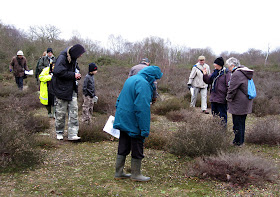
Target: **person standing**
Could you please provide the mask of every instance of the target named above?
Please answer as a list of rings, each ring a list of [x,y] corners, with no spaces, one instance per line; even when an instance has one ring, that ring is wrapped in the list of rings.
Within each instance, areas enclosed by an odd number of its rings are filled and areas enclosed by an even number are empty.
[[[203,81],[203,70],[206,69],[206,74],[210,74],[210,70],[209,65],[208,66],[205,62],[205,57],[203,56],[199,56],[198,58],[198,62],[194,65],[191,71],[188,82],[188,87],[189,89],[193,88],[193,92],[191,96],[191,101],[190,105],[191,107],[195,107],[198,93],[200,92],[201,96],[201,109],[203,113],[208,114],[210,113],[207,110],[207,89],[208,85]]]
[[[62,51],[56,61],[56,64],[53,71],[53,76],[51,82],[51,86],[50,90],[52,94],[54,94],[57,100],[55,125],[57,137],[58,140],[62,140],[65,126],[65,122],[66,114],[69,113],[68,130],[68,140],[79,140],[78,133],[79,128],[78,115],[78,105],[77,100],[78,86],[77,80],[81,79],[81,74],[76,71],[78,66],[77,59],[82,56],[85,51],[84,47],[80,44],[76,44],[76,45],[69,47]]]
[[[23,90],[23,82],[25,71],[26,69],[27,71],[29,70],[27,65],[27,61],[25,57],[24,56],[23,51],[19,50],[17,53],[17,56],[14,56],[11,61],[9,67],[9,71],[12,72],[12,70],[15,77],[15,80],[17,85],[20,90]]]
[[[42,70],[42,71],[39,76],[40,84],[40,94],[39,99],[40,97],[40,101],[46,108],[48,113],[48,117],[51,118],[55,118],[55,98],[53,94],[52,95],[49,89],[50,88],[50,84],[53,74],[54,64],[51,65],[53,66],[48,66]]]
[[[146,67],[150,65],[150,60],[147,58],[143,58],[140,62],[140,63],[132,67],[129,73],[128,77],[130,77],[137,74],[139,71]]]
[[[210,75],[207,74],[207,70],[208,69],[204,68],[203,73],[203,80],[206,84],[210,84],[211,86],[210,93],[211,111],[213,115],[213,116],[217,115],[221,118],[222,118],[224,123],[227,124],[227,103],[226,99],[228,87],[228,85],[230,78],[230,73],[228,69],[224,67],[224,60],[222,57],[218,57],[214,62],[213,66],[215,68],[212,74]]]
[[[56,60],[55,55],[54,57],[52,48],[48,48],[47,51],[47,55],[42,57],[40,60],[38,67],[38,69],[36,69],[36,71],[38,74],[39,76],[40,74],[44,68],[48,67],[52,67],[55,64]]]
[[[44,51],[41,57],[38,59],[35,72],[35,76],[37,83],[38,86],[39,82],[39,74],[40,76],[39,69],[39,64],[41,60],[45,55],[46,57],[47,51]]]
[[[83,108],[83,114],[82,121],[89,124],[91,121],[93,112],[94,100],[93,100],[95,96],[96,99],[95,88],[94,76],[97,72],[97,70],[98,68],[95,63],[90,63],[89,65],[89,69],[88,73],[85,78],[83,86],[83,101],[84,101],[82,106]]]
[[[154,88],[154,81],[161,78],[163,74],[158,66],[149,66],[142,69],[138,74],[131,77],[127,79],[119,96],[116,103],[116,107],[115,120],[113,126],[113,128],[120,130],[120,134],[116,164],[115,179],[119,179],[130,178],[134,181],[149,181],[151,177],[146,177],[141,174],[141,162],[144,157],[143,150],[144,139],[149,136],[150,126],[150,104],[152,100],[153,92]],[[126,157],[131,151],[131,175],[123,173]]]
[[[252,79],[253,75],[253,70],[250,69],[241,65],[238,59],[231,57],[226,62],[227,67],[232,73],[226,99],[228,103],[228,111],[232,114],[233,126],[233,130],[235,134],[235,137],[232,144],[239,146],[243,145],[245,137],[245,123],[247,115],[248,114],[252,113],[252,108],[253,100],[249,99],[247,94],[248,90],[248,80]]]

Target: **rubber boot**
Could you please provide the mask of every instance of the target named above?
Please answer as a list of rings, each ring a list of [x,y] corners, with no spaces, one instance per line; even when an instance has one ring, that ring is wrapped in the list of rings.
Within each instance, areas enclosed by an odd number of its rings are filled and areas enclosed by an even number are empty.
[[[142,159],[136,159],[132,158],[131,161],[131,173],[132,171],[131,180],[134,181],[145,182],[150,180],[150,177],[146,177],[141,174],[141,165]]]
[[[126,156],[118,155],[117,154],[116,164],[116,168],[115,177],[113,177],[117,180],[121,179],[130,178],[131,174],[124,174],[123,170],[124,168]]]

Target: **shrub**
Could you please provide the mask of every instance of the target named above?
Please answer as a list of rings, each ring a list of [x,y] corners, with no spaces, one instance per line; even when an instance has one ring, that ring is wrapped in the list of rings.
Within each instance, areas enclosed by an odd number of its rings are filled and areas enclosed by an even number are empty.
[[[25,121],[25,116],[31,115],[24,113],[21,111],[4,111],[4,113],[1,113],[0,119],[1,123],[0,130],[0,167],[3,169],[8,166],[11,167],[28,167],[37,164],[41,161],[42,156],[40,150],[36,149],[34,140],[34,136],[31,131],[26,130],[24,125]]]
[[[193,116],[193,112],[192,108],[187,109],[189,110],[183,109],[175,111],[171,111],[166,114],[166,117],[170,120],[174,122],[187,121],[190,119],[188,118]]]
[[[108,118],[106,115],[101,115],[103,116],[95,117],[94,117],[92,122],[90,124],[82,123],[81,121],[80,125],[79,134],[81,136],[81,140],[84,141],[99,142],[97,141],[109,140],[111,136],[105,132],[103,131],[104,125],[105,125]]]
[[[179,127],[179,130],[172,135],[169,145],[169,151],[175,155],[184,156],[195,157],[205,155],[214,155],[221,151],[226,151],[229,147],[229,143],[228,134],[225,127],[221,123],[221,119],[217,117],[212,117],[208,119],[203,119],[198,115],[194,114],[188,118],[188,124]]]
[[[151,107],[151,112],[155,114],[162,115],[166,115],[168,112],[173,111],[179,110],[183,108],[188,108],[188,102],[180,98],[178,98],[174,97],[176,98],[172,98],[162,101],[158,101],[153,105]]]
[[[278,175],[278,171],[271,162],[269,162],[266,160],[255,156],[248,152],[240,152],[236,153],[222,153],[217,156],[208,157],[204,158],[198,158],[194,164],[192,168],[193,172],[189,173],[203,179],[208,179],[208,178],[225,182],[229,182],[236,186],[248,186],[252,184],[256,185],[260,185],[266,181],[275,181]]]
[[[258,121],[253,126],[249,131],[247,136],[246,139],[247,142],[257,144],[280,145],[280,129],[279,118],[277,117],[271,116],[273,117],[268,117]]]
[[[155,131],[151,130],[149,135],[148,138],[145,139],[145,144],[144,142],[145,148],[149,148],[159,150],[165,150],[166,145],[168,142],[168,136],[167,132],[162,130],[158,131]]]

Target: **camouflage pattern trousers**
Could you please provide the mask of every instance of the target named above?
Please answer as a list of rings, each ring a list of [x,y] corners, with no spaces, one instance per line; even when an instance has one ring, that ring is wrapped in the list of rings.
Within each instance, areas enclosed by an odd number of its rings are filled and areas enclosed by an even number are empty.
[[[78,134],[79,127],[78,116],[78,107],[77,98],[77,94],[74,90],[72,97],[72,101],[68,101],[60,99],[57,98],[56,115],[55,123],[56,131],[57,134],[63,134],[64,132],[65,126],[66,114],[68,114],[68,137],[70,137],[74,136]]]
[[[93,107],[94,105],[93,98],[92,98],[89,96],[87,96],[83,95],[83,101],[84,99],[83,106],[82,104],[83,110],[82,121],[85,122],[89,122],[87,123],[91,122],[93,113]]]

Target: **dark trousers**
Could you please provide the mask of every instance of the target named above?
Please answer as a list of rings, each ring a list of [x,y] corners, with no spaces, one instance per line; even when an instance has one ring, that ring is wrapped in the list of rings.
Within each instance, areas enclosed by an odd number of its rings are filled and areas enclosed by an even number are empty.
[[[143,145],[144,143],[142,139],[134,138],[130,137],[126,132],[122,131],[120,131],[120,136],[119,140],[118,153],[120,155],[127,156],[130,152],[131,150],[131,157],[135,159],[142,159],[144,158],[143,149]]]
[[[15,77],[16,84],[17,84],[19,89],[22,90],[23,88],[23,77]]]
[[[233,130],[235,134],[235,137],[233,141],[233,144],[238,145],[242,145],[244,143],[245,133],[245,123],[247,115],[248,114],[242,115],[236,115],[232,114],[233,126]]]
[[[222,118],[225,124],[227,124],[227,104],[223,104],[214,102],[211,102],[211,110],[213,115],[217,115],[221,118]]]

